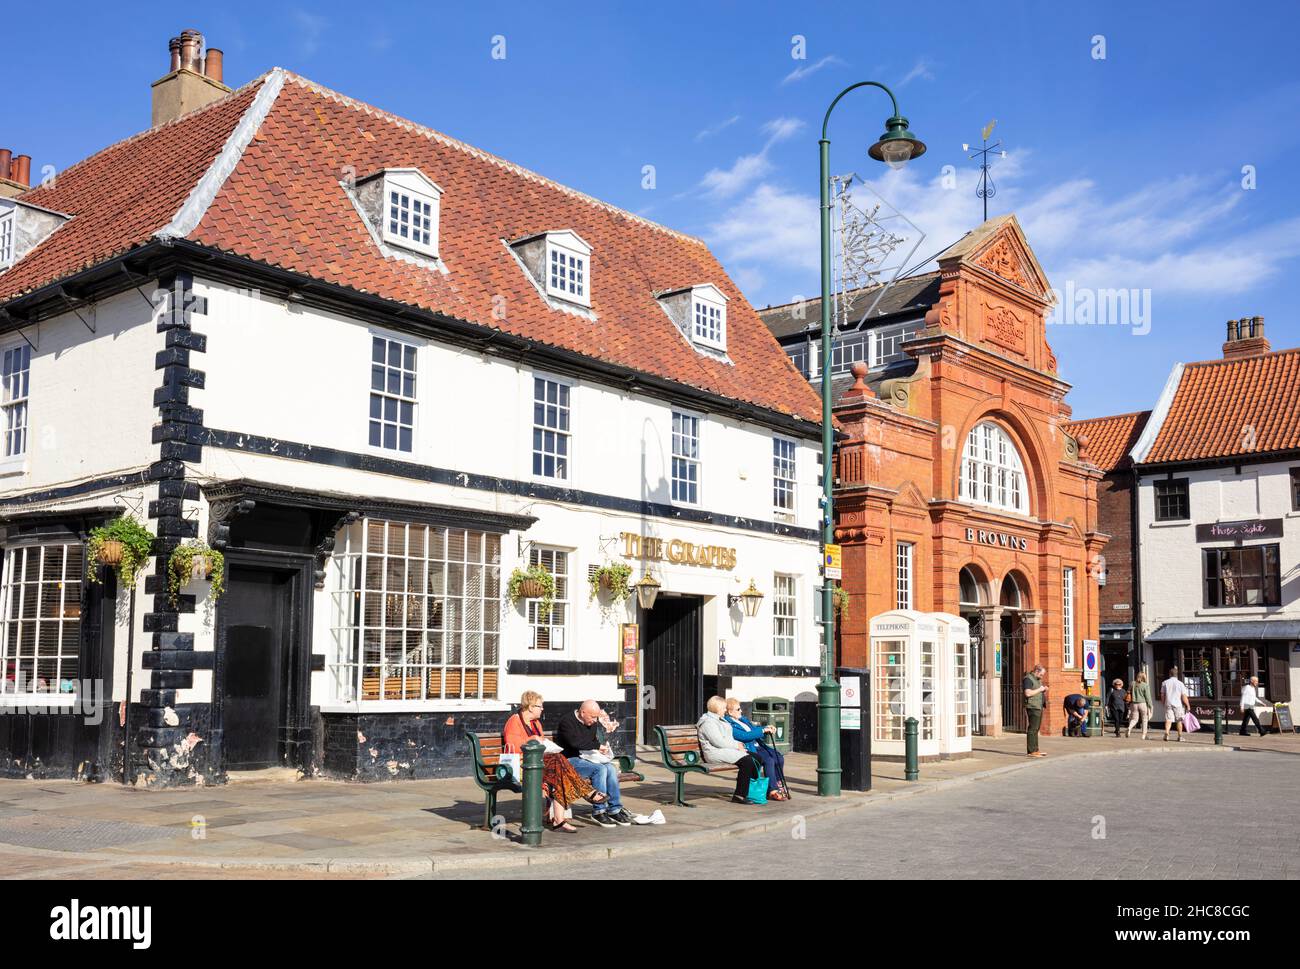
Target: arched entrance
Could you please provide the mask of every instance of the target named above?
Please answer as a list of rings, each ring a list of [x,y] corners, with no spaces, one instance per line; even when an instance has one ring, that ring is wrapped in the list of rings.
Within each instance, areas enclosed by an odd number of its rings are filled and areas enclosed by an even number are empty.
[[[976,700],[976,726],[981,729],[986,723],[990,701],[982,687],[981,680],[984,673],[985,615],[990,603],[987,580],[977,566],[969,565],[961,569],[959,575],[959,615],[968,622],[970,630],[970,696]]]
[[[999,636],[1002,649],[1002,727],[1006,731],[1023,732],[1028,728],[1022,682],[1025,675],[1025,635],[1022,611],[1027,607],[1027,598],[1020,578],[1013,572],[1004,576],[999,593],[999,603],[1001,614]]]

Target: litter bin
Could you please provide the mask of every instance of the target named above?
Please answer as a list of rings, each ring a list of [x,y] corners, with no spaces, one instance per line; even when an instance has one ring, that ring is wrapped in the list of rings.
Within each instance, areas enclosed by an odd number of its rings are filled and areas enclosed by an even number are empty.
[[[784,755],[792,751],[792,718],[791,701],[784,698],[774,697],[760,697],[753,701],[751,720],[757,724],[774,726],[776,730],[774,741],[777,749]]]
[[[1089,715],[1087,725],[1087,737],[1099,737],[1104,735],[1105,725],[1105,719],[1102,707],[1102,697],[1098,695],[1091,695],[1087,698],[1089,702]]]

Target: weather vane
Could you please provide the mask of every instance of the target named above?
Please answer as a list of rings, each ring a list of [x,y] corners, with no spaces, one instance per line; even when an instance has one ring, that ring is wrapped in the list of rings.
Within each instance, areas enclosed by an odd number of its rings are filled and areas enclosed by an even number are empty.
[[[977,197],[983,200],[983,211],[984,221],[988,221],[988,199],[996,194],[996,187],[989,174],[990,168],[988,157],[990,153],[998,153],[1001,158],[1005,158],[1007,154],[1005,150],[998,151],[1001,147],[1000,141],[990,146],[987,141],[997,123],[995,118],[982,129],[982,138],[983,146],[972,151],[970,144],[962,144],[963,151],[970,151],[969,159],[974,160],[977,156],[981,158],[981,173],[979,185],[977,189]]]

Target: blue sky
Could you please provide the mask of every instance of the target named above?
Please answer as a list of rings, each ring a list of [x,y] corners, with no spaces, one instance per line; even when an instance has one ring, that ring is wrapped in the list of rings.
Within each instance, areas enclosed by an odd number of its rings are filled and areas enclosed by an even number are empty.
[[[985,3],[882,4],[675,3],[459,4],[137,4],[130,7],[45,4],[40,16],[11,17],[6,26],[7,92],[0,144],[32,155],[34,177],[48,164],[58,169],[149,124],[149,84],[166,71],[168,37],[194,26],[226,54],[226,80],[236,86],[277,65],[453,135],[634,212],[707,239],[755,306],[784,302],[814,292],[817,286],[816,143],[824,107],[849,82],[871,79],[891,85],[929,153],[898,175],[865,158],[888,113],[888,98],[869,88],[846,97],[832,119],[832,168],[869,178],[875,191],[926,233],[917,255],[929,255],[981,221],[974,166],[961,150],[993,118],[1010,154],[996,166],[991,214],[1015,211],[1054,286],[1079,292],[1113,289],[1136,292],[1137,317],[1119,325],[1055,325],[1048,331],[1079,418],[1151,407],[1173,361],[1217,358],[1227,318],[1262,314],[1274,347],[1300,345],[1294,290],[1285,285],[1300,261],[1300,184],[1296,180],[1300,79],[1293,48],[1300,21],[1295,4],[1260,2],[1229,16],[1220,3]],[[493,57],[496,36],[505,37],[505,58]],[[794,58],[796,35],[806,39],[803,59]],[[644,187],[646,165],[654,166],[654,188]]]

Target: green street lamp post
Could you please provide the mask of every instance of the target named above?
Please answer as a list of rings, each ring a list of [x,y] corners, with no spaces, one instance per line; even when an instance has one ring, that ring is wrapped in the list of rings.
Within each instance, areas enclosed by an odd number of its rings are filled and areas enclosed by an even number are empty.
[[[850,85],[834,99],[826,112],[820,142],[821,325],[822,408],[823,426],[822,454],[821,543],[823,570],[825,566],[825,546],[834,542],[833,509],[832,342],[831,319],[832,280],[831,263],[831,201],[828,128],[831,113],[842,98],[856,88],[870,86],[879,88],[888,94],[893,104],[893,114],[885,122],[885,132],[868,151],[871,157],[896,169],[924,153],[926,148],[909,130],[907,119],[900,115],[896,99],[886,86],[871,80]],[[834,649],[833,587],[830,579],[824,578],[821,592],[823,637],[821,660],[821,676],[818,686],[818,792],[820,796],[835,797],[841,794],[840,723],[840,687],[833,675]]]

